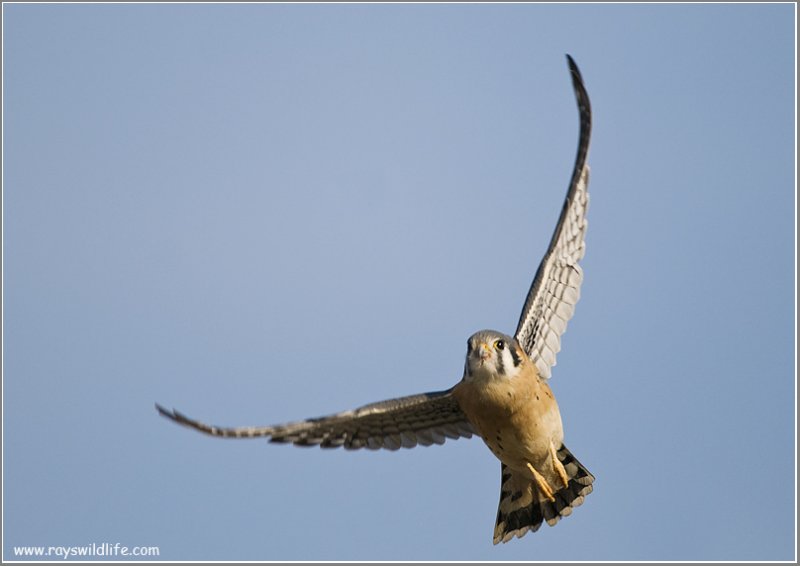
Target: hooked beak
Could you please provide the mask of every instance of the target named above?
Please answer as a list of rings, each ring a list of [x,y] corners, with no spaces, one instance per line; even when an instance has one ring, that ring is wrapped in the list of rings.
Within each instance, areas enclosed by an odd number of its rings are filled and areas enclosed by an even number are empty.
[[[477,350],[479,358],[482,363],[486,361],[486,360],[490,358],[492,353],[490,348],[487,344],[482,342],[479,346]]]

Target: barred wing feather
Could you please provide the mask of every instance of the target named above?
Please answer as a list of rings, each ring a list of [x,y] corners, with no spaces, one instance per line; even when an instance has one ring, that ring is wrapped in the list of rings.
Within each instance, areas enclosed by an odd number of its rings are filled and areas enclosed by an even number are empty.
[[[203,423],[190,418],[175,410],[170,411],[156,404],[160,414],[180,424],[213,436],[241,438],[266,437],[272,442],[291,443],[300,446],[319,446],[325,448],[343,447],[347,449],[357,449],[361,448],[394,450],[422,445],[443,444],[447,438],[472,437],[473,429],[451,394],[451,390],[402,397],[370,404],[356,409],[327,416],[279,425],[250,427],[220,427]]]
[[[586,218],[589,202],[588,188],[589,168],[586,161],[588,152],[591,127],[591,111],[590,102],[579,71],[573,60],[567,55],[580,117],[580,133],[576,159],[569,187],[558,223],[547,251],[538,269],[525,302],[515,335],[520,344],[534,362],[543,378],[551,377],[551,369],[556,363],[556,355],[560,349],[560,341],[579,299],[583,273],[579,263],[585,252],[585,235],[588,223]]]

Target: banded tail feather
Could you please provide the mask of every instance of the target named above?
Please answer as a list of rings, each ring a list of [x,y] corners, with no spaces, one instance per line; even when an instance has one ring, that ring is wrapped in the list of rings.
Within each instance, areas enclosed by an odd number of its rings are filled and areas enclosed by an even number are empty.
[[[558,459],[564,467],[569,479],[568,486],[554,493],[554,502],[540,495],[534,481],[529,476],[515,472],[503,463],[501,467],[501,494],[493,540],[494,544],[509,542],[513,537],[521,537],[529,531],[536,532],[544,522],[553,527],[563,517],[569,516],[574,508],[582,504],[585,496],[592,492],[594,477],[571,453],[563,444],[557,452]]]

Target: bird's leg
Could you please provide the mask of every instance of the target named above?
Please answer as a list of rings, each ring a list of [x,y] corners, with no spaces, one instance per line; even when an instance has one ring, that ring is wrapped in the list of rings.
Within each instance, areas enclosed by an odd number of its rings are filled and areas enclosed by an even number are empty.
[[[564,488],[568,487],[569,483],[569,478],[565,469],[558,458],[556,450],[551,440],[550,445],[550,452],[553,466],[562,481]]]
[[[544,477],[529,463],[527,463],[528,468],[530,469],[533,475],[538,488],[543,495],[551,502],[555,501],[554,495],[552,490]]]

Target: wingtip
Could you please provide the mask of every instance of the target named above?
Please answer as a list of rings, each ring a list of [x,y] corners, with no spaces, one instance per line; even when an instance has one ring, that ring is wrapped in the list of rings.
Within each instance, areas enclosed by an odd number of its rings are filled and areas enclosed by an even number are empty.
[[[575,92],[582,118],[582,125],[585,121],[590,126],[591,116],[591,105],[589,99],[580,70],[575,61],[570,54],[566,54],[569,69],[571,76],[573,88]]]
[[[578,66],[575,61],[570,54],[566,54],[567,61],[568,63],[568,67],[570,71],[573,75],[574,79],[576,79],[580,82],[582,82],[582,77]]]
[[[180,421],[182,416],[182,415],[175,410],[169,410],[157,403],[155,403],[155,407],[157,411],[160,415],[173,421]]]

